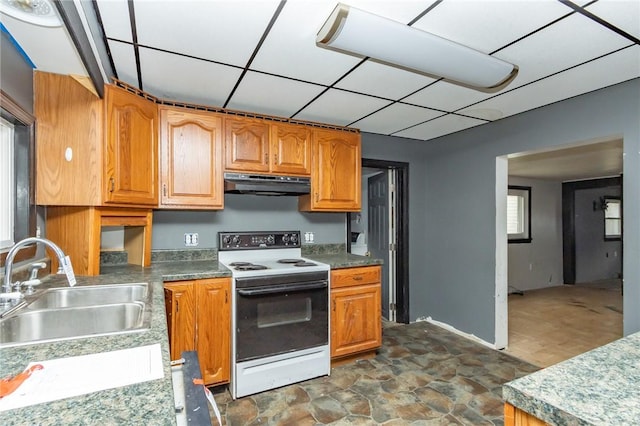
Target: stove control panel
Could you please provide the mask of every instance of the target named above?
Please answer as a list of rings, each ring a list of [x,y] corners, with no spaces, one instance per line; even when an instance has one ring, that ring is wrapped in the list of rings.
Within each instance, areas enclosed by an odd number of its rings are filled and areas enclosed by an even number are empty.
[[[228,250],[245,250],[256,249],[279,248],[301,248],[300,231],[272,232],[218,232],[218,249],[223,251]]]

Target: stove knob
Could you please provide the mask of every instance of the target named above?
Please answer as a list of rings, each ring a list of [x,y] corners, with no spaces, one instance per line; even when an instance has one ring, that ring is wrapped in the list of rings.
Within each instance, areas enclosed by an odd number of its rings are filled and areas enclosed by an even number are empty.
[[[289,239],[289,235],[288,234],[284,234],[282,240],[284,243],[288,243]]]
[[[298,240],[298,238],[296,234],[291,234],[291,235],[290,239],[293,244],[297,244]]]
[[[275,243],[275,239],[274,235],[268,235],[267,238],[267,245],[271,245]]]
[[[232,239],[233,244],[238,245],[240,241],[240,239],[238,235],[234,235]]]
[[[229,236],[224,236],[223,239],[223,244],[228,245],[230,243],[231,239],[231,237]]]

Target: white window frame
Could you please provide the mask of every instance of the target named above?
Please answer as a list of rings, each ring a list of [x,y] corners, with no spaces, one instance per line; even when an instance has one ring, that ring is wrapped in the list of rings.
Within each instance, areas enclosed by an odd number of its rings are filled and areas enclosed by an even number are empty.
[[[510,185],[508,187],[507,212],[507,234],[509,243],[531,243],[531,187]],[[509,229],[515,219],[515,227],[518,229]],[[517,203],[514,206],[514,201]]]
[[[14,243],[14,225],[15,199],[14,154],[14,125],[0,116],[0,204],[2,207],[0,210],[0,250],[4,250],[10,248]]]
[[[605,196],[603,199],[604,223],[604,241],[616,241],[621,240],[622,236],[622,201],[620,197],[610,196]],[[611,223],[616,223],[617,232],[613,233],[610,232],[612,227],[607,225]],[[617,214],[611,212],[614,209],[608,209],[611,204],[617,204]]]

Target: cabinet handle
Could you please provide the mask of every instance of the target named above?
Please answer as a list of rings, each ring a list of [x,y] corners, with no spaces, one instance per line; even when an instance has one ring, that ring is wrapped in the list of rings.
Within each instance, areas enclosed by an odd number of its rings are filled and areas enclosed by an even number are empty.
[[[229,291],[225,290],[225,304],[229,303],[228,302],[228,292]]]
[[[267,165],[269,161],[268,157],[268,153],[265,153],[265,162]]]
[[[354,275],[353,280],[358,281],[362,281],[363,279],[363,277],[361,276],[355,276]]]
[[[318,192],[315,192],[315,200],[317,203],[319,199]]]
[[[109,191],[112,192],[114,192],[115,186],[115,181],[113,177],[111,177],[109,181],[110,181],[110,187]]]
[[[177,299],[175,304],[176,306],[176,310],[175,308],[176,315],[179,311],[179,302]]]
[[[278,154],[276,154],[278,153],[274,154],[274,163],[277,164],[278,162]]]
[[[166,198],[167,194],[167,185],[165,184],[163,184],[163,194]]]
[[[333,312],[337,311],[336,310],[336,302],[334,298],[333,303]]]

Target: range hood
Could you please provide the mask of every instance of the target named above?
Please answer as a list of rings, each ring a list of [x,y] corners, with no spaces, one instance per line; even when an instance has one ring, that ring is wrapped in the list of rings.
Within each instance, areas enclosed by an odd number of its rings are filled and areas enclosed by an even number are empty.
[[[224,173],[224,181],[225,193],[265,195],[272,196],[294,196],[308,194],[310,193],[310,179],[306,177],[267,175],[240,173]]]

